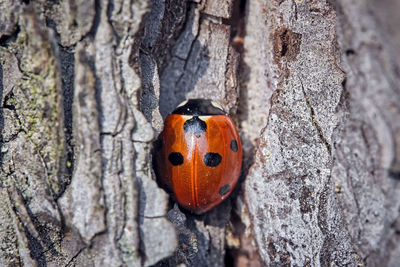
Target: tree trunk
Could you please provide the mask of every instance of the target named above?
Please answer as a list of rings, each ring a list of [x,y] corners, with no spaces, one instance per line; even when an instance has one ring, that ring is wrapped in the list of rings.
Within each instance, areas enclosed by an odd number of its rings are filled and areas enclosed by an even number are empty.
[[[396,0],[384,0],[381,5],[372,1],[318,1],[290,0],[236,1],[108,0],[86,1],[79,0],[39,1],[0,0],[0,126],[2,131],[0,185],[0,266],[175,266],[183,263],[187,266],[317,266],[345,265],[396,266],[400,259],[400,134],[400,75],[399,66],[400,32],[396,26]],[[238,124],[244,148],[244,163],[240,183],[229,199],[205,215],[194,215],[181,209],[157,184],[152,167],[152,144],[162,128],[163,119],[183,100],[194,97],[211,98],[220,102]]]

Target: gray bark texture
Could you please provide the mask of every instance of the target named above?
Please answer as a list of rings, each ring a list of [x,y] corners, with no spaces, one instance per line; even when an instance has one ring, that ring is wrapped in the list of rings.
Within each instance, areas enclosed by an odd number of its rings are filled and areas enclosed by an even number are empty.
[[[0,0],[0,147],[0,266],[345,266],[399,266],[400,256],[400,37],[398,11],[399,1],[315,0],[58,0],[54,1]],[[238,124],[244,150],[243,169],[239,184],[229,199],[206,214],[195,215],[181,209],[157,183],[152,166],[152,145],[163,126],[163,121],[176,105],[188,98],[210,98],[219,102]]]

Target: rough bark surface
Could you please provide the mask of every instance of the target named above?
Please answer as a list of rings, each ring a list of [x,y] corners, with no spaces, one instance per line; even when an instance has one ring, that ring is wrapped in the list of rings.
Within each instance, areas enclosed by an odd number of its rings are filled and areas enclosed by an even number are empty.
[[[242,217],[249,216],[262,261],[267,265],[316,266],[370,265],[375,266],[382,264],[394,266],[399,259],[397,244],[398,232],[395,228],[400,202],[398,181],[399,133],[399,75],[394,68],[395,62],[390,57],[390,46],[384,42],[376,23],[369,13],[368,4],[357,1],[339,1],[334,3],[321,1],[250,1],[248,7],[244,62],[248,77],[245,81],[247,102],[245,115],[253,118],[257,122],[242,122],[244,136],[248,136],[252,144],[262,131],[256,147],[257,152],[243,186],[244,198],[247,209],[243,209]],[[264,50],[251,50],[257,42]],[[269,105],[263,105],[266,98]]]
[[[400,260],[400,134],[400,106],[399,37],[394,10],[372,1],[261,0],[257,1],[207,0],[160,0],[32,1],[0,0],[0,126],[1,130],[0,211],[0,266],[178,266],[221,266],[235,264],[239,266],[396,266]],[[244,148],[244,166],[240,184],[230,198],[205,215],[194,215],[180,209],[157,184],[152,167],[152,144],[162,128],[163,119],[183,100],[194,97],[209,98],[220,102],[238,124]],[[396,6],[396,0],[385,0],[386,6]]]

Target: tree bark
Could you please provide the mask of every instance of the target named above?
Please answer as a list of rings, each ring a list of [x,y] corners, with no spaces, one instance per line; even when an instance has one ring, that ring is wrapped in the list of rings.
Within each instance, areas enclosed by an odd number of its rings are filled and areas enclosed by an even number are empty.
[[[1,129],[0,230],[0,266],[175,266],[181,264],[188,266],[344,266],[396,266],[400,259],[400,134],[400,110],[399,33],[391,7],[396,5],[395,0],[385,0],[386,6],[370,1],[314,1],[294,0],[250,1],[94,0],[24,1],[0,0],[0,125]],[[238,124],[244,148],[244,165],[239,185],[228,200],[204,215],[195,215],[181,209],[157,184],[152,167],[152,145],[163,125],[163,119],[183,100],[194,97],[211,98],[220,102]]]

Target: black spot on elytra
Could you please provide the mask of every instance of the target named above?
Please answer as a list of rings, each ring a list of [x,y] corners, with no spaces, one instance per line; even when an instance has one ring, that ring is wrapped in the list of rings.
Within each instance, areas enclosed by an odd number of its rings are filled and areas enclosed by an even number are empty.
[[[204,157],[204,159],[203,160],[206,165],[210,167],[215,167],[219,165],[222,159],[222,157],[217,153],[207,153]]]
[[[220,186],[219,193],[221,196],[222,196],[227,194],[230,190],[231,186],[228,184],[225,185],[221,187]]]
[[[230,144],[230,147],[233,152],[237,152],[238,150],[238,144],[236,140],[232,140]]]
[[[173,152],[169,154],[168,159],[171,163],[172,164],[175,166],[177,166],[183,164],[184,160],[184,159],[181,153],[177,152]]]
[[[184,131],[187,133],[200,134],[206,131],[207,127],[207,124],[196,116],[194,116],[194,117],[184,122]]]

